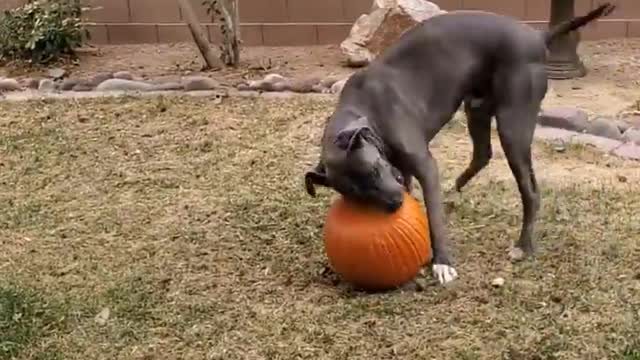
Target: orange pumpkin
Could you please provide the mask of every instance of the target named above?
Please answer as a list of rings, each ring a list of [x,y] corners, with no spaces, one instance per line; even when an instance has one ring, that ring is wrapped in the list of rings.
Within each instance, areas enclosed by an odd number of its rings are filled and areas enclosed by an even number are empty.
[[[403,206],[394,213],[385,213],[384,211],[351,202],[342,197],[333,202],[327,215],[323,230],[325,251],[331,267],[346,280],[359,287],[370,290],[383,290],[397,287],[413,279],[424,265],[431,260],[431,249],[427,218],[418,201],[405,192]]]

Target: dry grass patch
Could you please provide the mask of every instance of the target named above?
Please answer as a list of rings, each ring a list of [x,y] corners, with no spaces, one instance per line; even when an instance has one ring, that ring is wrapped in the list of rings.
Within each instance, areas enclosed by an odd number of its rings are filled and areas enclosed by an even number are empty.
[[[319,275],[325,263],[320,236],[323,218],[331,192],[322,190],[318,200],[306,196],[301,175],[317,158],[319,133],[333,103],[308,100],[230,99],[219,105],[205,99],[183,98],[119,99],[0,104],[0,295],[10,289],[34,293],[37,299],[57,298],[64,306],[44,313],[63,314],[65,324],[50,332],[46,321],[28,321],[35,333],[16,348],[16,359],[34,359],[47,349],[65,359],[398,359],[638,359],[640,312],[640,223],[638,219],[640,164],[602,156],[586,148],[573,148],[562,154],[543,144],[536,144],[536,169],[545,197],[538,227],[539,255],[536,260],[513,266],[507,260],[506,251],[519,232],[520,200],[504,159],[496,145],[496,160],[459,195],[448,194],[449,219],[461,281],[445,289],[434,285],[421,292],[401,291],[379,294],[364,294],[328,283]],[[463,169],[470,156],[470,145],[462,123],[454,123],[438,136],[436,150],[446,185]],[[496,290],[488,284],[497,275],[506,278],[505,286]],[[11,328],[25,324],[8,323]]]

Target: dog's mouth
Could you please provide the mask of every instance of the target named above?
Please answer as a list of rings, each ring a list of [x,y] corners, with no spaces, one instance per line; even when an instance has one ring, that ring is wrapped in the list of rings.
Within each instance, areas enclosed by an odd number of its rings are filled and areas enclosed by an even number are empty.
[[[396,196],[388,197],[382,199],[378,198],[373,199],[371,198],[361,198],[353,199],[365,205],[374,207],[383,211],[390,214],[395,212],[402,207],[403,203],[403,198],[402,193]]]
[[[398,200],[400,201],[395,201],[387,202],[385,205],[385,210],[389,213],[393,213],[400,209],[402,205],[402,200]]]

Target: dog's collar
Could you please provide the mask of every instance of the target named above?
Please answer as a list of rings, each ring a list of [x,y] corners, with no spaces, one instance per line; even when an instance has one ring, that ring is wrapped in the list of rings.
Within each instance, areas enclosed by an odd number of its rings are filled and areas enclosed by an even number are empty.
[[[376,148],[382,156],[386,157],[386,148],[384,142],[381,138],[375,131],[374,129],[371,129],[371,131],[366,133],[366,140]]]

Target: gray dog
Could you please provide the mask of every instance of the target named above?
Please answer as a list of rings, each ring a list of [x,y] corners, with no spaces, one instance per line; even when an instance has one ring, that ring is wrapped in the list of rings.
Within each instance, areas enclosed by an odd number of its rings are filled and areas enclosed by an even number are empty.
[[[316,194],[314,185],[329,187],[348,198],[372,204],[393,212],[402,205],[403,191],[411,189],[411,178],[415,177],[421,185],[428,215],[433,256],[432,273],[443,284],[453,280],[458,276],[448,250],[449,236],[446,228],[437,162],[430,153],[429,143],[463,103],[473,146],[472,160],[465,171],[456,179],[455,187],[458,192],[489,162],[492,155],[490,132],[492,119],[495,115],[499,138],[510,168],[517,183],[523,206],[523,217],[520,235],[509,254],[514,261],[525,259],[534,253],[533,230],[540,204],[540,195],[532,166],[531,149],[536,120],[547,89],[547,75],[545,67],[548,47],[557,37],[575,30],[600,17],[608,15],[616,7],[607,3],[581,17],[577,17],[548,31],[538,31],[509,17],[478,11],[455,11],[432,17],[406,32],[378,58],[349,78],[340,96],[338,106],[328,120],[322,137],[320,162],[305,174],[306,191],[312,196]]]

